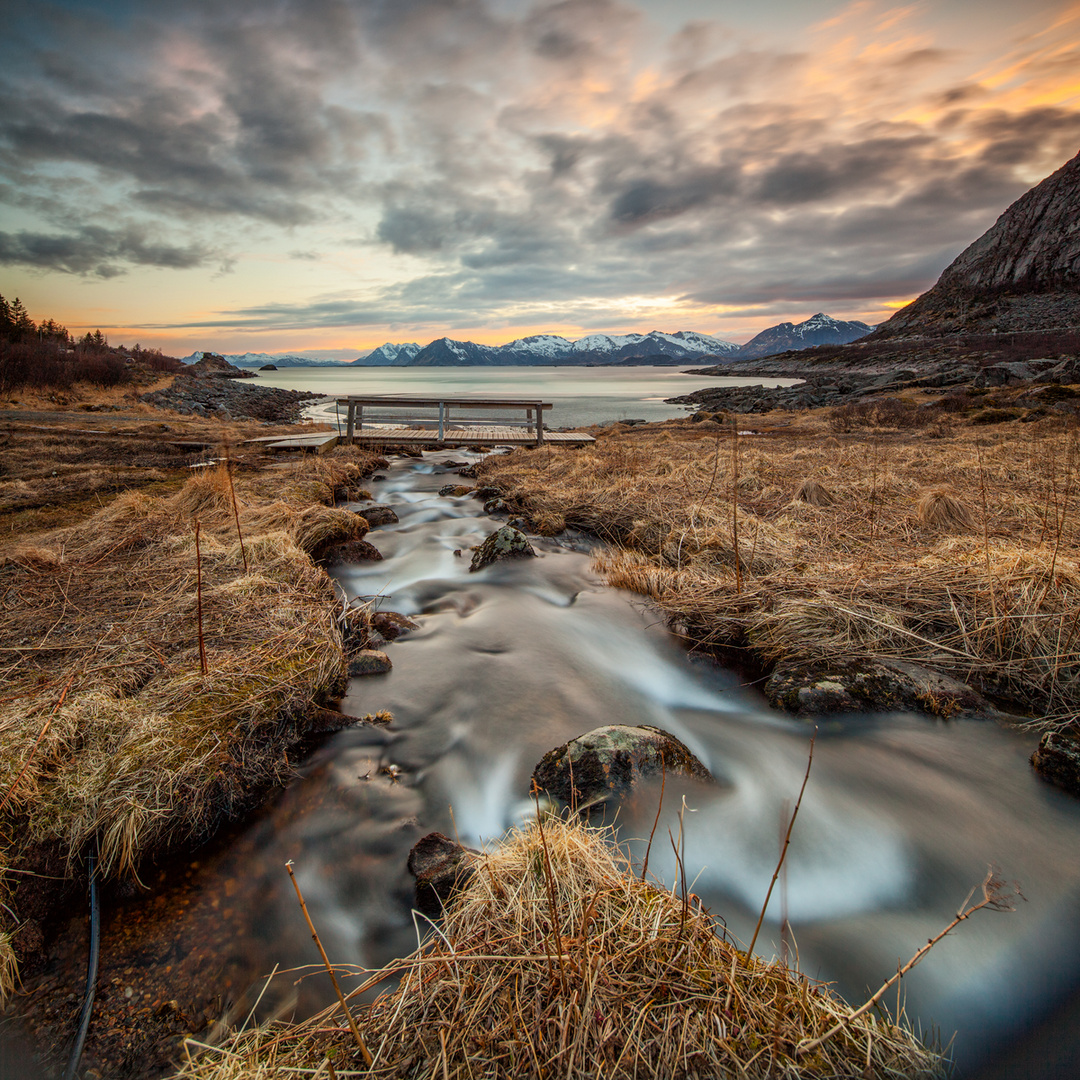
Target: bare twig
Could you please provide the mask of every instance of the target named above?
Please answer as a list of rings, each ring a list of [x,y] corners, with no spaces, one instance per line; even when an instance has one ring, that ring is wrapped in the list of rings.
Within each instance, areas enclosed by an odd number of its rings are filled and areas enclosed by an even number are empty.
[[[314,941],[332,981],[341,1006],[344,1011],[352,1033],[368,1067],[372,1066],[373,1058],[360,1033],[355,1020],[348,1006],[332,965],[326,953],[312,921],[298,883],[292,868],[294,863],[290,860],[285,865],[295,889],[300,905]]]
[[[238,505],[233,482],[229,446],[227,441],[225,447],[226,471],[235,523],[243,560],[245,575],[249,569],[245,546],[239,518]]]
[[[989,907],[1001,911],[1015,910],[1004,890],[1005,883],[998,877],[995,869],[991,867],[981,885],[983,899],[975,905],[968,906],[975,889],[970,891],[951,922],[923,946],[860,1008],[843,1016],[830,1030],[818,1038],[799,1045],[796,1049],[796,1056],[801,1056],[818,1047],[877,1004],[888,990],[921,961],[932,948],[958,925],[981,909]],[[1016,889],[1016,895],[1023,895]]]
[[[198,637],[201,671],[204,676],[208,673],[208,668],[203,629],[201,556],[200,545],[200,520],[195,518],[195,541],[197,568],[197,603]]]
[[[772,892],[785,860],[790,841],[793,828],[798,814],[805,789],[809,776],[813,758],[814,747],[818,730],[816,726],[810,741],[807,765],[803,780],[781,849],[779,860],[773,875],[750,943],[746,951],[747,956],[752,954],[768,907]]]
[[[661,752],[662,778],[661,790],[657,810],[652,829],[650,833],[640,879],[643,883],[646,877],[649,859],[654,836],[662,809],[664,794],[666,783],[666,760]]]

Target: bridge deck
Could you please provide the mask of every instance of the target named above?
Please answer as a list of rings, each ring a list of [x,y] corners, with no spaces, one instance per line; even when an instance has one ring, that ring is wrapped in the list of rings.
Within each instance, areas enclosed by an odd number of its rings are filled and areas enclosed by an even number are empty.
[[[437,429],[413,427],[364,427],[354,431],[354,442],[363,445],[386,444],[427,444],[445,446],[484,445],[537,445],[536,435],[520,427],[484,425],[445,430],[440,438]],[[555,432],[545,431],[543,437],[543,444],[556,443],[560,445],[585,445],[595,441],[592,435],[582,432]]]

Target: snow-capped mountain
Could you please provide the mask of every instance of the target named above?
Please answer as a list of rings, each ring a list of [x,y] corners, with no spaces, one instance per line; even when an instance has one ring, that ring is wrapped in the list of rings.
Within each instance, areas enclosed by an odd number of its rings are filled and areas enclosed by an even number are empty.
[[[696,359],[703,355],[730,356],[738,351],[739,345],[690,331],[670,333],[653,331],[648,334],[609,335],[595,334],[573,341],[558,335],[540,334],[517,339],[501,346],[490,346],[443,337],[423,347],[388,343],[353,364],[367,366],[520,366],[554,364],[600,364],[627,363],[636,358],[647,364]]]
[[[738,359],[757,358],[785,351],[796,350],[827,344],[845,344],[856,340],[872,332],[873,327],[860,321],[841,321],[823,313],[819,313],[798,324],[783,322],[761,332],[739,349],[737,355]]]
[[[259,368],[270,363],[278,367],[315,366],[340,366],[342,361],[316,359],[288,354],[248,353],[242,354],[219,354],[235,366],[243,368]],[[201,350],[181,358],[181,362],[187,364],[195,363],[204,357]]]
[[[418,343],[394,343],[388,342],[375,349],[366,356],[349,362],[349,366],[407,366],[422,348]]]

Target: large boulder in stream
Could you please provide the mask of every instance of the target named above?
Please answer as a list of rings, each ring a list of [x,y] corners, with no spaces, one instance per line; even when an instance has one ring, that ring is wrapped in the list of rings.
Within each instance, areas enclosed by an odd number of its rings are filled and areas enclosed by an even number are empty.
[[[475,860],[479,853],[464,847],[439,832],[433,832],[419,840],[411,850],[408,860],[408,870],[415,878],[415,905],[417,910],[431,918],[439,917],[445,904],[453,893],[466,885],[475,872]]]
[[[1032,765],[1043,778],[1073,795],[1080,796],[1080,732],[1074,729],[1068,729],[1063,731],[1045,733],[1031,759]]]
[[[661,729],[651,726],[608,725],[592,730],[548,752],[535,767],[532,778],[537,787],[561,803],[583,810],[606,801],[623,797],[641,779],[664,775],[680,775],[711,783],[716,781],[703,763],[678,739]]]
[[[470,566],[470,572],[476,572],[497,561],[535,556],[536,553],[524,533],[514,527],[507,525],[492,533],[474,552]]]

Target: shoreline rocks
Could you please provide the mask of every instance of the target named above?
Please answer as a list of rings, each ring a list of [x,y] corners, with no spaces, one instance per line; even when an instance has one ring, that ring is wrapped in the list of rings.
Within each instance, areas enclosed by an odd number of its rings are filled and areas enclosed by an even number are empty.
[[[195,378],[180,374],[169,387],[141,395],[140,400],[159,408],[172,410],[184,415],[212,416],[219,419],[252,420],[279,423],[295,423],[301,420],[305,406],[320,396],[309,392],[281,389],[235,382],[230,378]]]

